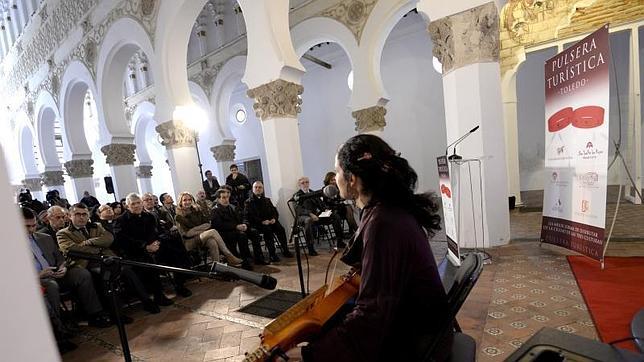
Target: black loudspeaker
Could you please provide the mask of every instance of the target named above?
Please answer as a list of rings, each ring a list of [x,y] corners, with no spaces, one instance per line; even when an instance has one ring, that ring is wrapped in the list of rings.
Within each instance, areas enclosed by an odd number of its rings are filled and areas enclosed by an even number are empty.
[[[114,188],[112,178],[111,176],[105,176],[104,179],[105,187],[108,194],[113,194],[114,192]]]

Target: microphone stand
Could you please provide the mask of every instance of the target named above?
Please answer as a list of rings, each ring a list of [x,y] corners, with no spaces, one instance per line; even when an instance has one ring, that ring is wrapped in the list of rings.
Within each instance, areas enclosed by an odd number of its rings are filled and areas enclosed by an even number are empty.
[[[116,320],[117,327],[124,358],[125,362],[131,362],[132,359],[125,327],[121,315],[118,301],[118,297],[121,291],[120,284],[120,277],[123,265],[146,268],[171,272],[176,272],[199,277],[205,277],[213,279],[217,278],[218,274],[211,272],[204,272],[180,268],[129,260],[114,256],[110,256],[99,254],[92,254],[81,252],[70,251],[72,257],[99,262],[101,279],[105,286],[106,294],[111,297],[110,299]],[[223,273],[230,277],[235,278],[236,276],[231,273]]]
[[[445,155],[447,156],[449,151],[450,146],[454,146],[453,150],[453,154],[448,157],[448,160],[459,160],[463,158],[462,156],[456,154],[456,146],[466,138],[477,130],[481,126],[476,126],[468,132],[450,144],[446,147]]]
[[[299,241],[295,241],[295,236],[299,235],[300,229],[299,223],[296,215],[294,209],[291,204],[292,203],[298,202],[292,199],[287,201],[287,205],[294,219],[292,227],[291,232],[289,243],[294,243],[295,247],[295,252],[298,270],[302,299],[306,298],[306,291],[304,283],[304,279],[302,265],[301,256],[300,245]]]

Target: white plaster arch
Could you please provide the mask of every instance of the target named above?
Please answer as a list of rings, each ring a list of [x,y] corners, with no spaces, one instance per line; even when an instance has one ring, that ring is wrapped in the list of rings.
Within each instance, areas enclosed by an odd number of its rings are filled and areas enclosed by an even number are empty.
[[[22,171],[24,178],[32,177],[39,174],[42,170],[42,169],[36,160],[34,154],[34,145],[38,147],[37,143],[35,142],[36,138],[36,133],[34,128],[28,117],[24,112],[19,112],[16,117],[16,122],[14,138],[17,142]]]
[[[193,81],[188,81],[188,85],[190,93],[195,104],[207,112],[210,108],[210,102],[207,95],[202,87]]]
[[[297,57],[302,57],[309,48],[320,43],[327,42],[337,43],[346,53],[353,68],[355,56],[359,50],[354,36],[348,28],[343,24],[333,19],[326,17],[314,17],[301,22],[291,29],[291,36]]]
[[[156,101],[157,107],[155,117],[158,124],[163,123],[173,119],[173,115],[176,106],[190,106],[193,102],[188,84],[187,63],[188,44],[195,21],[205,5],[207,0],[174,0],[161,2],[157,19],[155,38],[155,45],[156,57],[150,60],[154,73],[155,84],[157,90]]]
[[[134,134],[136,147],[135,152],[140,165],[151,165],[152,161],[147,147],[146,134],[146,130],[149,122],[154,122],[155,105],[147,100],[138,104],[132,116],[132,127],[131,132]]]
[[[246,64],[246,56],[236,56],[227,61],[219,72],[212,89],[211,98],[212,114],[214,115],[219,139],[215,140],[215,144],[221,144],[225,140],[234,140],[228,121],[229,119],[229,105],[231,97],[234,91],[240,84],[244,75]]]
[[[43,163],[46,171],[51,170],[61,170],[61,165],[57,155],[55,141],[54,124],[57,119],[60,119],[60,114],[56,103],[53,96],[48,91],[42,91],[38,96],[35,106],[36,127],[36,132],[38,140],[38,146]],[[68,156],[69,150],[65,132],[62,131],[64,156]]]
[[[132,57],[139,50],[143,51],[151,63],[155,60],[152,44],[147,33],[140,23],[131,17],[123,17],[110,26],[105,36],[98,54],[97,71],[98,96],[96,98],[101,101],[96,105],[100,113],[104,114],[106,128],[112,138],[111,142],[117,143],[130,142],[133,137],[128,127],[123,108],[123,81],[125,72]]]
[[[84,117],[84,108],[85,96],[88,90],[93,93],[97,109],[101,110],[100,103],[100,99],[97,98],[97,90],[92,75],[85,65],[82,61],[75,60],[68,65],[62,77],[60,97],[60,113],[62,117],[61,127],[65,138],[65,143],[68,147],[71,154],[65,155],[65,159],[91,158],[92,152],[88,144],[85,132]],[[99,127],[101,137],[106,137],[107,133],[100,110],[99,113]]]

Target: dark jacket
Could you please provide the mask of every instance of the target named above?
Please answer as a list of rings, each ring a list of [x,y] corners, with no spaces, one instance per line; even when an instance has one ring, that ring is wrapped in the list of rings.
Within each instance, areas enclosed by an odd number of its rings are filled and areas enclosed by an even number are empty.
[[[352,311],[337,325],[325,332],[303,349],[304,361],[327,361],[332,359],[336,362],[353,361],[414,361],[415,346],[422,340],[429,340],[447,326],[446,315],[448,308],[447,299],[427,237],[421,226],[409,212],[400,208],[376,204],[365,207],[356,242],[364,245],[359,272],[361,276],[360,288]],[[451,338],[438,347],[437,355],[445,357],[451,348]]]
[[[228,185],[232,188],[231,197],[231,203],[238,205],[242,205],[247,198],[248,197],[248,193],[251,189],[251,185],[247,177],[239,172],[238,177],[234,179],[231,174],[227,176],[226,181],[226,185]],[[240,187],[243,186],[243,189]]]
[[[262,221],[273,219],[278,220],[279,216],[278,211],[272,203],[271,200],[263,195],[259,196],[252,194],[251,197],[246,200],[245,205],[246,220],[253,228],[261,225]]]
[[[215,194],[216,192],[220,187],[220,185],[216,177],[213,177],[213,186],[211,187],[207,179],[202,182],[203,190],[205,191],[207,198],[214,202],[215,198]]]
[[[97,198],[91,195],[87,196],[86,196],[81,199],[80,202],[81,203],[85,204],[90,209],[98,205],[100,205],[100,203],[97,199]]]
[[[226,206],[217,203],[213,211],[213,218],[212,216],[211,226],[221,233],[237,232],[236,226],[243,223],[243,218],[234,205],[230,204]]]
[[[115,240],[114,247],[117,252],[127,259],[140,260],[149,260],[149,255],[145,247],[159,238],[155,217],[149,213],[144,211],[138,215],[134,215],[128,210],[122,216],[115,220],[114,227]]]

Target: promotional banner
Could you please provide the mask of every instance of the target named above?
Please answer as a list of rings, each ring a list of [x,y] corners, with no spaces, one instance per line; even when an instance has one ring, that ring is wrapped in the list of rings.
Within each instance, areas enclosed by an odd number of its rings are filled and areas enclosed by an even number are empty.
[[[447,156],[441,156],[437,158],[439,179],[444,221],[448,247],[448,257],[453,264],[460,267],[460,255],[458,243],[454,208],[454,204],[452,196],[452,189],[449,166]]]
[[[546,183],[544,187],[543,215],[541,241],[565,247],[598,260],[602,258],[604,238],[609,138],[609,71],[610,55],[608,25],[600,29],[545,62],[545,103],[546,125],[545,153]]]

